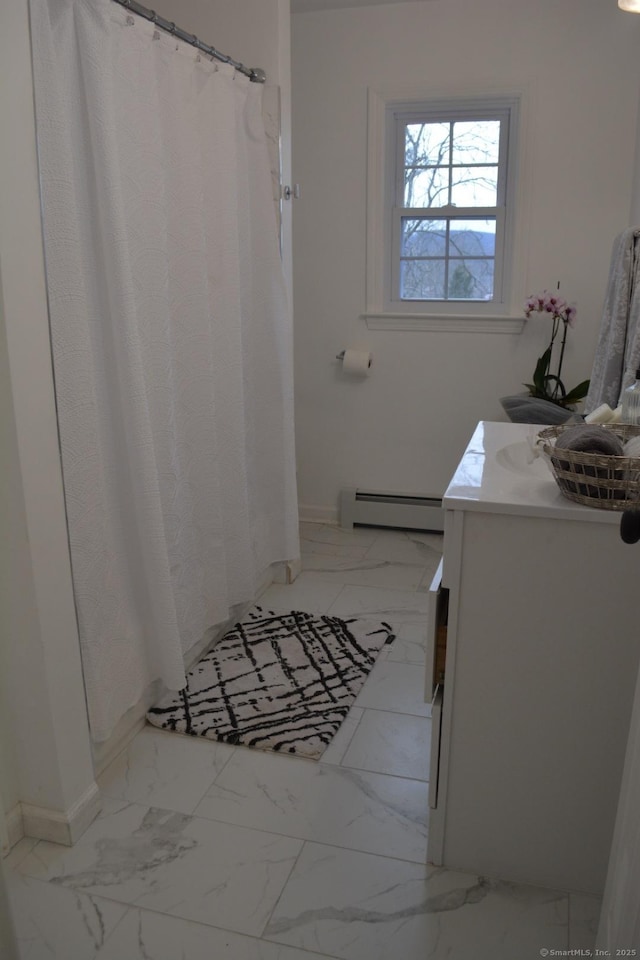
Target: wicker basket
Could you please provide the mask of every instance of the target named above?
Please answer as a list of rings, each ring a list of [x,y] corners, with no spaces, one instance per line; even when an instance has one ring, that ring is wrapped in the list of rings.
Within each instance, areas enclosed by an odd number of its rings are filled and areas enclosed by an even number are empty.
[[[555,448],[555,441],[560,434],[576,425],[561,425],[547,428],[538,433],[537,442],[541,447],[549,462],[558,485],[563,495],[573,501],[596,508],[622,511],[640,502],[640,458],[610,456]],[[632,437],[640,436],[640,425],[618,424],[602,424],[604,429],[610,430],[624,443]]]

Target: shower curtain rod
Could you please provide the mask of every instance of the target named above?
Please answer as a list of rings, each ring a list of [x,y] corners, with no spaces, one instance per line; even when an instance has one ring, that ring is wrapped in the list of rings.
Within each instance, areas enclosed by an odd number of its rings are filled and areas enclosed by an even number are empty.
[[[157,27],[200,50],[207,55],[229,64],[249,78],[253,82],[262,83],[266,82],[266,73],[261,68],[249,68],[198,39],[196,35],[188,33],[159,15],[153,10],[147,8],[135,0],[113,0],[118,4],[153,23]]]

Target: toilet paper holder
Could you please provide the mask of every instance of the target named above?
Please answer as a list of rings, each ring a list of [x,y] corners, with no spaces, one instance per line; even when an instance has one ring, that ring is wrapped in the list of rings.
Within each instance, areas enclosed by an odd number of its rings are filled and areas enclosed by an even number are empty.
[[[340,361],[344,361],[346,351],[343,349],[336,355],[336,359]]]
[[[367,375],[372,363],[372,357],[370,352],[353,348],[348,348],[341,351],[336,355],[336,359],[343,365],[344,372],[351,375]]]

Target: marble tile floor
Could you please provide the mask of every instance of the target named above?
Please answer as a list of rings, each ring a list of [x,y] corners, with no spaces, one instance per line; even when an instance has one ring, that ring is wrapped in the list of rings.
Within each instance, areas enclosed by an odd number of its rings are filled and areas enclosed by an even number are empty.
[[[546,950],[592,949],[600,906],[597,899],[456,873],[426,865],[427,797],[430,709],[422,700],[426,591],[440,558],[441,536],[362,528],[349,533],[326,525],[302,524],[303,571],[293,586],[271,586],[259,601],[272,609],[301,609],[391,621],[398,639],[384,650],[343,725],[319,762],[233,747],[145,727],[99,778],[104,803],[101,815],[72,849],[26,839],[16,846],[5,862],[23,960],[339,960],[528,960]]]

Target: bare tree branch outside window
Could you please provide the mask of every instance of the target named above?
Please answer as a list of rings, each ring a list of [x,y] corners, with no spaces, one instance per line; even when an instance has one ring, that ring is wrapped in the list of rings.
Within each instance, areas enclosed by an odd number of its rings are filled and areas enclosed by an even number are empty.
[[[492,299],[494,294],[496,215],[490,212],[497,207],[501,124],[499,119],[430,121],[404,123],[403,202],[404,209],[401,222],[400,279],[400,299],[470,300],[481,301]]]

